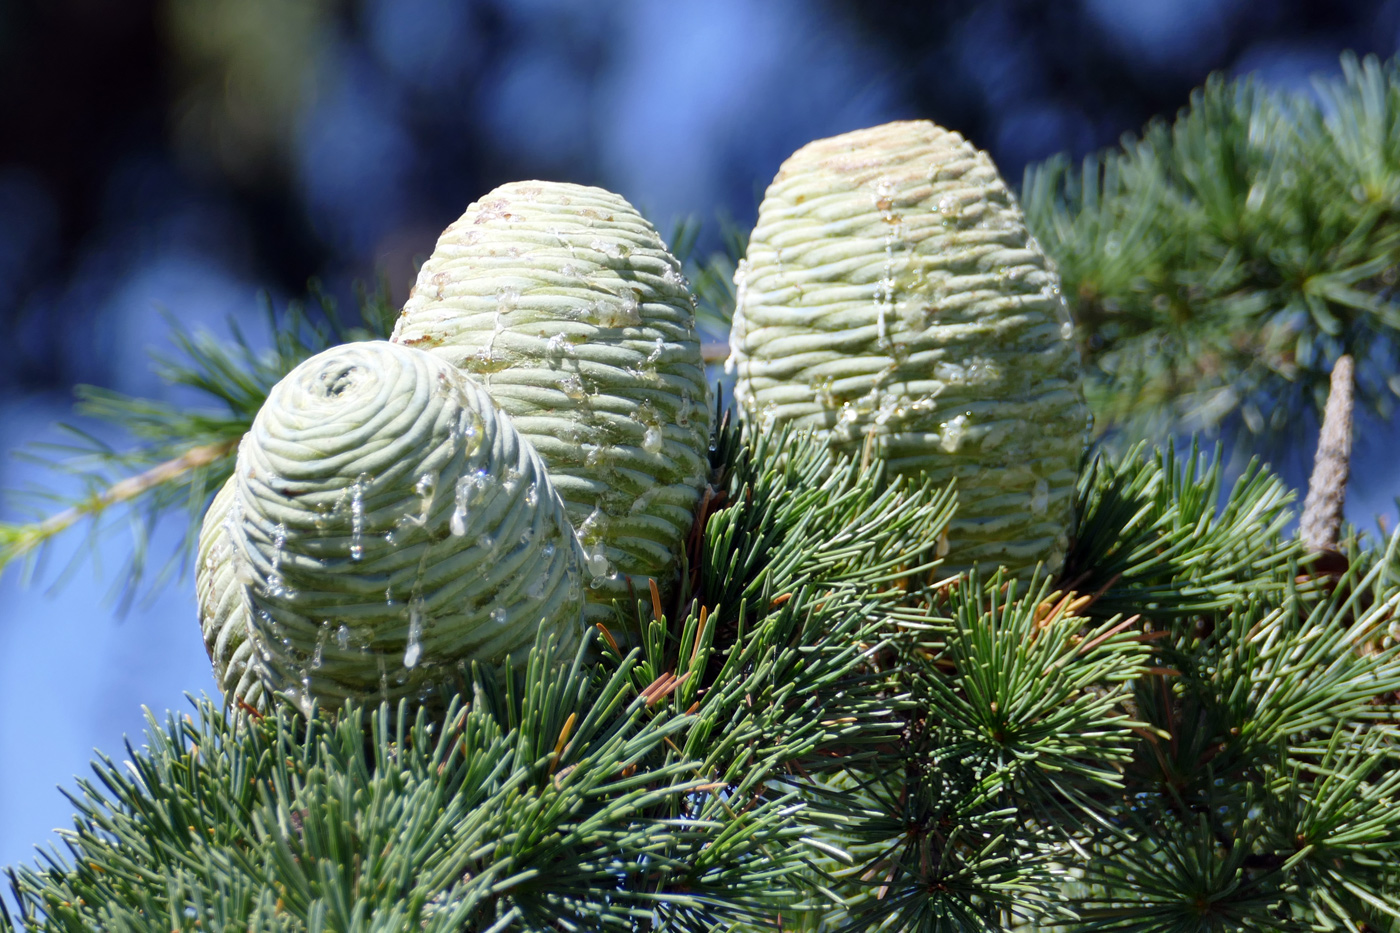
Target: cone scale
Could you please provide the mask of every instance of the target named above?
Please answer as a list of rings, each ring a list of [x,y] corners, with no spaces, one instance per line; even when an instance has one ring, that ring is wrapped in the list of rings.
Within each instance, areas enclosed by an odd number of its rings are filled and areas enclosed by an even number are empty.
[[[230,477],[215,497],[207,511],[202,525],[196,557],[196,597],[204,642],[212,663],[215,680],[223,693],[256,709],[262,706],[263,686],[252,663],[253,646],[248,637],[248,614],[233,557],[233,547],[226,526],[236,494],[236,477]]]

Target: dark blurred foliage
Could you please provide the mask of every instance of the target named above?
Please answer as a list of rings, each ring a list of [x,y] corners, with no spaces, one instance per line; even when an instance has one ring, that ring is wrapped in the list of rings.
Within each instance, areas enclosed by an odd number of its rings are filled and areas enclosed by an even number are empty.
[[[1077,158],[1178,109],[1211,69],[1259,70],[1266,81],[1302,86],[1311,71],[1334,71],[1341,49],[1392,54],[1400,24],[1400,2],[1277,0],[1007,0],[912,3],[899,0],[566,3],[556,0],[104,0],[13,1],[0,7],[0,337],[11,353],[0,373],[0,394],[92,382],[139,390],[143,347],[164,338],[146,319],[157,304],[192,326],[214,326],[230,312],[255,314],[257,289],[296,298],[316,276],[349,307],[354,282],[384,277],[399,300],[439,230],[476,197],[503,181],[536,175],[621,189],[665,231],[678,214],[694,213],[708,225],[704,247],[718,246],[719,216],[750,224],[761,191],[784,156],[811,138],[900,117],[927,117],[968,134],[1016,181],[1027,163],[1064,151]]]
[[[0,382],[43,383],[59,372],[60,343],[40,333],[44,323],[33,313],[26,322],[20,310],[60,284],[80,244],[103,224],[102,194],[108,174],[126,152],[163,146],[164,82],[161,75],[162,41],[155,28],[152,4],[136,2],[86,10],[83,3],[11,4],[0,8],[0,197],[0,321],[7,346],[19,335],[22,349],[3,370]]]
[[[992,153],[1006,178],[1018,181],[1025,165],[1065,150],[1077,155],[1116,143],[1123,132],[1136,132],[1153,117],[1173,115],[1211,71],[1260,72],[1265,81],[1304,86],[1311,71],[1335,72],[1337,51],[1393,55],[1400,18],[1400,5],[1367,0],[1079,0],[1075,2],[1007,0],[912,3],[899,0],[852,0],[842,5],[888,48],[915,110],[961,132]]]

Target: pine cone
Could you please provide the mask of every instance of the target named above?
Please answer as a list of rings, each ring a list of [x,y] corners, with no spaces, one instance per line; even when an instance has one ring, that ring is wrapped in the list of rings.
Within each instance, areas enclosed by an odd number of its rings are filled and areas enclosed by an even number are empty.
[[[582,554],[557,493],[536,453],[478,385],[440,358],[409,347],[378,341],[337,346],[302,363],[275,387],[240,446],[227,522],[206,521],[202,550],[213,551],[224,533],[232,544],[258,675],[268,689],[290,693],[303,707],[340,705],[346,698],[419,696],[456,678],[460,666],[475,659],[505,663],[529,649],[541,624],[556,630],[565,649],[575,645],[582,630]],[[208,633],[225,603],[211,582],[201,603]],[[224,614],[225,645],[236,639],[227,629],[238,621],[232,611]],[[228,688],[231,666],[219,679]]]
[[[196,595],[204,642],[212,663],[216,682],[230,702],[242,701],[254,709],[261,709],[263,704],[263,687],[251,662],[253,647],[248,638],[248,615],[233,559],[233,547],[226,530],[226,524],[236,491],[236,480],[231,476],[213,500],[204,517],[198,545],[196,563]]]
[[[447,228],[424,266],[392,336],[396,343],[426,349],[473,375],[502,407],[544,460],[585,551],[592,619],[612,620],[611,600],[628,595],[628,576],[637,591],[646,592],[648,577],[667,587],[675,576],[680,545],[689,530],[706,476],[711,415],[707,385],[694,320],[694,304],[678,264],[652,226],[622,197],[600,189],[560,183],[518,181],[490,192]]]
[[[956,478],[961,506],[950,530],[949,566],[1004,565],[1023,573],[1040,561],[1056,571],[1063,560],[1072,523],[1072,498],[1089,423],[1072,325],[1051,264],[1026,230],[1021,212],[990,159],[956,134],[922,121],[893,123],[811,143],[786,160],[765,195],[745,259],[735,276],[739,299],[731,335],[730,367],[737,367],[736,401],[745,420],[762,425],[789,423],[826,434],[834,446],[857,453],[867,443],[897,471],[914,475],[925,472],[940,486]]]

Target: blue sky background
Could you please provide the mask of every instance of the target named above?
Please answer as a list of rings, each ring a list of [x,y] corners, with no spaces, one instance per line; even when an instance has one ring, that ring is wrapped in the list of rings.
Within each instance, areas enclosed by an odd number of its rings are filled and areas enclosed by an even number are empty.
[[[539,0],[374,0],[345,4],[267,0],[154,0],[123,5],[56,1],[44,13],[0,13],[0,70],[0,118],[32,97],[67,93],[65,84],[21,55],[59,28],[106,69],[73,94],[78,116],[50,126],[55,103],[0,143],[0,333],[16,362],[0,372],[0,489],[64,486],[51,472],[8,455],[20,446],[57,437],[49,425],[69,416],[69,385],[86,381],[141,395],[162,395],[148,355],[169,346],[166,313],[188,328],[224,331],[233,317],[257,338],[260,289],[280,306],[316,274],[332,293],[348,299],[353,282],[383,274],[400,300],[441,228],[490,186],[515,178],[548,177],[607,186],[629,197],[664,231],[685,215],[751,224],[760,194],[784,157],[808,140],[898,118],[928,117],[965,131],[1016,181],[1027,161],[1106,146],[1156,112],[1170,115],[1209,71],[1254,72],[1275,85],[1302,89],[1313,72],[1335,73],[1342,48],[1393,55],[1400,37],[1400,3],[1337,3],[1323,19],[1300,0],[1079,0],[929,4],[808,2],[804,0],[626,0],[608,4]],[[79,533],[58,542],[37,582],[25,588],[14,568],[0,576],[0,866],[25,861],[72,813],[56,786],[72,788],[96,748],[122,760],[124,735],[141,742],[143,708],[186,710],[185,693],[213,690],[188,575],[119,616],[110,595],[130,542],[113,536],[56,588],[57,573],[85,542]],[[1375,423],[1364,428],[1347,514],[1365,528],[1382,512],[1394,517],[1396,431]],[[1311,438],[1281,464],[1291,482],[1304,482]],[[152,552],[169,554],[181,529],[160,527]]]

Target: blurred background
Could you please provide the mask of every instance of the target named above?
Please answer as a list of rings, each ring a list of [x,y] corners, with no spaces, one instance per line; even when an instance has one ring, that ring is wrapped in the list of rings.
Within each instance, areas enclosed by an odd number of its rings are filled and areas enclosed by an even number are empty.
[[[345,0],[6,0],[0,3],[0,346],[0,490],[62,481],[11,453],[24,445],[57,438],[51,423],[69,417],[72,385],[87,382],[134,394],[165,396],[149,355],[169,349],[169,322],[225,334],[234,320],[255,343],[266,330],[258,295],[278,306],[305,294],[312,277],[349,309],[357,283],[383,281],[400,303],[440,230],[478,196],[508,179],[545,178],[600,185],[625,194],[666,234],[678,218],[703,220],[702,252],[718,247],[721,218],[749,228],[762,192],[783,158],[809,140],[897,118],[933,118],[988,150],[1013,184],[1028,163],[1064,151],[1077,158],[1180,108],[1210,71],[1256,75],[1275,86],[1306,90],[1310,74],[1336,74],[1341,50],[1392,56],[1400,45],[1400,0],[949,0],[929,4],[897,0]],[[25,588],[13,568],[0,577],[0,866],[31,858],[73,811],[54,787],[73,788],[96,747],[121,760],[123,735],[141,743],[143,704],[159,715],[188,708],[183,693],[213,691],[188,575],[121,612],[112,597],[130,541],[120,535],[90,549],[79,532],[59,542],[36,581]],[[1347,516],[1363,528],[1396,508],[1395,431],[1361,431]],[[1315,439],[1307,436],[1278,463],[1289,481],[1304,486]],[[179,518],[148,543],[162,557],[179,541]]]

